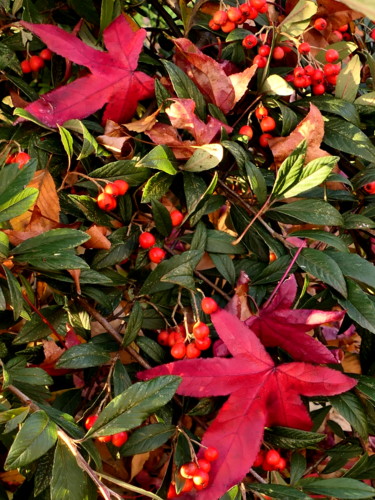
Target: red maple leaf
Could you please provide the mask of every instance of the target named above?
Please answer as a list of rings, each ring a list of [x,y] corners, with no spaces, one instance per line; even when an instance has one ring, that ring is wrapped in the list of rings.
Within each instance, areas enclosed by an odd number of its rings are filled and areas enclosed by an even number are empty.
[[[297,283],[293,275],[280,286],[279,290],[270,303],[261,309],[258,314],[248,318],[245,322],[260,339],[263,344],[268,347],[280,347],[289,353],[294,359],[316,363],[338,363],[333,353],[323,344],[305,333],[316,327],[328,322],[341,321],[346,311],[331,311],[300,309],[291,309],[297,293]]]
[[[166,374],[178,375],[183,379],[177,391],[179,394],[194,397],[229,396],[203,437],[202,445],[216,447],[219,452],[218,460],[212,463],[209,486],[199,493],[200,500],[217,500],[230,488],[242,480],[252,466],[262,442],[264,427],[276,425],[309,430],[312,424],[309,414],[299,395],[310,396],[334,395],[348,390],[355,386],[355,380],[337,371],[328,368],[300,362],[287,363],[276,366],[256,335],[240,320],[225,310],[220,310],[212,315],[212,321],[218,334],[225,343],[233,357],[228,359],[220,358],[185,360],[164,365],[139,373],[139,378],[143,380]]]
[[[90,69],[91,73],[78,79],[71,83],[51,91],[25,108],[47,126],[53,127],[71,119],[80,119],[86,117],[107,104],[102,121],[110,119],[118,123],[128,120],[133,116],[139,100],[151,97],[154,92],[154,80],[144,73],[136,70],[146,32],[143,28],[134,32],[124,17],[120,15],[104,30],[103,39],[108,52],[100,51],[90,47],[73,35],[56,26],[45,24],[33,24],[25,22],[20,23],[38,36],[52,51],[68,59],[77,64],[85,66]]]

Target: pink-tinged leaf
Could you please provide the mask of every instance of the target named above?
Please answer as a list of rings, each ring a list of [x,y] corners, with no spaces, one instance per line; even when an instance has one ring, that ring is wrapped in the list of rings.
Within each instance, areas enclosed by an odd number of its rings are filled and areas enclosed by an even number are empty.
[[[161,123],[156,123],[152,129],[144,133],[156,144],[160,144],[165,145],[171,148],[173,152],[177,159],[183,159],[190,158],[195,150],[192,146],[196,145],[195,141],[182,141],[177,131],[173,126]]]
[[[221,109],[225,113],[229,112],[233,107],[235,102],[235,92],[231,81],[217,61],[201,52],[189,39],[180,38],[173,41],[176,47],[175,62],[192,80],[202,93],[211,102]]]
[[[118,122],[129,120],[133,116],[139,100],[153,96],[154,90],[154,80],[143,73],[135,70],[146,33],[143,29],[133,32],[125,18],[121,15],[112,22],[106,29],[103,36],[108,52],[104,52],[91,48],[73,35],[53,25],[21,23],[40,38],[52,51],[78,64],[86,66],[91,71],[89,75],[82,77],[67,85],[54,90],[44,95],[30,105],[25,109],[51,128],[70,119],[82,119],[108,104],[104,114],[104,120],[109,119]]]
[[[235,105],[244,95],[252,78],[257,70],[258,66],[255,64],[250,67],[245,69],[243,72],[239,73],[231,74],[229,78],[233,86],[235,92],[234,101],[233,105]]]
[[[249,288],[249,283],[250,279],[247,274],[243,271],[241,271],[235,287],[235,293],[231,299],[225,307],[227,311],[236,316],[241,320],[244,321],[249,318],[252,314],[248,304]]]

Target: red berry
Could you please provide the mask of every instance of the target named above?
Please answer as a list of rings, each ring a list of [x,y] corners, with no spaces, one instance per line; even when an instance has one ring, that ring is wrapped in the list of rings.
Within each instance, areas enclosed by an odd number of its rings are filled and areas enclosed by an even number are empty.
[[[264,133],[266,134],[262,134],[259,138],[259,142],[260,146],[264,148],[268,147],[268,142],[271,137],[272,139],[272,135],[268,133]]]
[[[173,358],[177,359],[181,359],[185,357],[186,353],[186,347],[184,343],[182,342],[178,342],[172,346],[171,350],[171,354]]]
[[[299,67],[294,68],[293,73],[294,77],[304,77],[305,75],[305,69],[303,67],[297,66]]]
[[[346,24],[341,26],[338,28],[338,32],[339,31],[343,33],[347,31],[349,27],[348,24]]]
[[[327,76],[336,75],[336,65],[335,65],[331,63],[327,63],[326,65],[325,63],[323,70],[325,75]]]
[[[294,78],[293,83],[296,88],[304,88],[308,86],[308,83],[305,76],[299,76]]]
[[[160,263],[166,256],[166,251],[163,249],[159,247],[153,247],[155,248],[151,248],[148,253],[148,256],[151,262],[156,263]]]
[[[261,449],[258,453],[256,458],[253,464],[253,467],[258,467],[262,466],[262,465],[264,461],[264,451],[262,450]]]
[[[219,309],[219,307],[215,300],[210,297],[206,297],[202,299],[201,305],[203,312],[209,315],[215,312]]]
[[[214,447],[209,447],[204,450],[204,455],[205,459],[211,462],[217,460],[219,454],[218,450]]]
[[[92,427],[98,418],[98,415],[92,415],[88,417],[87,417],[84,423],[85,428],[88,430]]]
[[[312,90],[313,94],[316,95],[323,95],[325,93],[326,89],[324,85],[322,84],[316,84],[318,85],[313,85]]]
[[[186,357],[189,359],[193,359],[198,358],[201,354],[201,350],[197,347],[195,342],[190,342],[186,347]]]
[[[339,53],[337,50],[333,49],[328,49],[325,54],[325,57],[326,61],[331,63],[337,61],[339,58]]]
[[[212,20],[215,24],[220,25],[220,26],[225,24],[227,22],[228,18],[227,12],[226,12],[222,10],[218,10],[213,16]]]
[[[259,120],[261,120],[265,117],[268,116],[268,109],[265,107],[261,105],[262,106],[258,106],[255,111],[256,118]]]
[[[340,31],[336,30],[335,30],[331,33],[335,36],[336,40],[335,39],[336,43],[338,41],[342,41],[343,39],[343,35]]]
[[[242,13],[240,9],[236,7],[230,7],[227,12],[228,19],[233,22],[236,23],[241,19],[242,15]]]
[[[350,41],[352,39],[352,35],[351,34],[346,32],[347,33],[343,33],[343,40],[346,41]]]
[[[323,18],[316,18],[314,22],[314,28],[320,31],[326,29],[327,25],[327,21]]]
[[[277,260],[277,256],[274,252],[270,252],[269,255],[269,261],[271,262],[275,262],[273,261]]]
[[[338,77],[337,75],[331,75],[326,77],[327,82],[332,85],[336,85]]]
[[[256,36],[251,34],[249,35],[247,35],[242,41],[243,48],[250,49],[256,46],[258,42],[258,40]]]
[[[271,49],[269,45],[263,45],[258,48],[258,53],[260,56],[267,57],[270,53]]]
[[[239,129],[239,133],[240,135],[244,135],[248,137],[250,140],[253,136],[253,131],[252,127],[248,125],[244,125]]]
[[[285,54],[284,50],[282,47],[278,46],[276,47],[275,47],[272,54],[272,58],[276,60],[280,60],[284,58]]]
[[[209,19],[208,25],[211,30],[216,31],[220,30],[221,26],[220,25],[215,23],[212,18],[210,21]]]
[[[308,65],[307,66],[306,65],[304,69],[305,73],[309,76],[312,76],[314,74],[315,70],[312,65]]]
[[[267,62],[267,58],[260,55],[256,55],[253,60],[253,64],[256,64],[259,68],[263,68],[266,66]]]
[[[30,65],[32,71],[38,71],[43,68],[45,64],[43,59],[40,56],[34,55],[32,56],[31,56],[29,61]]]
[[[46,48],[41,51],[39,55],[44,60],[51,60],[53,55],[52,51]]]
[[[312,74],[312,79],[314,83],[322,83],[324,80],[324,75],[323,71],[317,69],[316,71],[315,69],[313,76]]]
[[[175,484],[170,484],[167,494],[167,499],[169,499],[174,498],[178,496],[175,486]]]
[[[246,16],[244,17],[248,18],[250,14],[251,5],[248,3],[244,3],[239,6],[239,8],[243,16]]]
[[[180,225],[184,218],[184,215],[178,210],[172,210],[170,213],[171,220],[172,222],[172,226],[175,227]]]
[[[188,478],[184,483],[184,484],[180,492],[181,493],[190,492],[194,488],[194,484],[192,479]]]
[[[256,9],[252,6],[250,6],[249,11],[247,16],[249,20],[250,19],[253,20],[257,18],[259,14],[258,10]]]
[[[105,186],[104,191],[104,192],[110,195],[115,197],[119,195],[119,189],[115,183],[109,183]]]
[[[30,73],[32,71],[29,60],[22,60],[20,64],[22,72],[25,73]]]
[[[373,29],[370,33],[370,38],[373,40],[375,40],[375,29]]]
[[[268,6],[266,2],[262,7],[258,10],[260,14],[264,14],[268,12]]]
[[[206,459],[203,458],[199,459],[198,460],[199,469],[204,470],[202,471],[209,472],[211,469],[211,462]]]
[[[195,338],[198,339],[202,339],[208,337],[210,333],[210,330],[208,326],[204,322],[198,321],[200,322],[195,323],[193,327],[193,333]]]
[[[141,248],[146,249],[150,248],[156,243],[156,239],[154,235],[152,233],[148,232],[143,232],[139,237],[139,246],[140,244]]]
[[[28,161],[32,158],[27,153],[23,152],[18,152],[20,153],[13,154],[8,156],[6,160],[6,164],[10,164],[17,163],[20,170],[23,166],[28,163]]]
[[[301,43],[298,48],[299,53],[303,54],[307,54],[311,51],[311,47],[309,43],[305,42],[303,43]]]
[[[370,183],[369,183],[363,186],[363,189],[369,194],[375,194],[375,181]]]
[[[117,187],[119,191],[119,195],[125,195],[129,188],[129,183],[123,180],[115,180],[113,184]]]
[[[221,26],[221,30],[225,33],[228,33],[232,31],[236,28],[236,24],[235,23],[231,21],[227,21],[224,25]]]
[[[281,456],[277,464],[275,465],[276,469],[281,471],[285,469],[287,464],[286,465],[286,460],[282,457]]]
[[[276,465],[279,461],[281,457],[280,456],[279,452],[276,450],[268,450],[265,455],[265,462],[270,465]]]
[[[114,197],[106,193],[100,193],[97,199],[97,203],[99,207],[103,210],[108,211],[110,211],[116,208],[117,204],[117,203]]]
[[[272,117],[268,116],[261,121],[260,126],[260,127],[263,132],[268,132],[274,130],[276,127],[276,123],[274,119]]]
[[[106,443],[110,442],[112,438],[112,436],[110,435],[106,436],[101,436],[97,438],[99,442]]]
[[[207,350],[211,345],[211,339],[208,337],[206,337],[202,339],[196,339],[195,343],[198,349],[203,350]]]
[[[128,435],[126,431],[123,431],[112,435],[111,440],[112,444],[117,447],[121,447],[124,443],[125,444],[128,439]]]
[[[193,477],[194,486],[195,485],[203,488],[207,487],[207,486],[209,482],[209,474],[206,472],[202,470],[197,470],[197,471]]]
[[[169,345],[169,333],[166,331],[162,331],[158,334],[157,339],[157,341],[160,345],[165,346]]]
[[[266,0],[250,0],[250,3],[253,7],[259,11],[261,9],[266,5]]]
[[[183,464],[180,468],[180,473],[183,478],[192,478],[195,474],[197,472],[198,468],[197,464],[194,462],[190,462]]]

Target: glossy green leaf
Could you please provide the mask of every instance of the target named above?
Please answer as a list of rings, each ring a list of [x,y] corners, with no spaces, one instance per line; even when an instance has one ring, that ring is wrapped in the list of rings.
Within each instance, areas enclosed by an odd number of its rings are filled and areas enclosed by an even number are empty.
[[[200,172],[205,171],[211,169],[215,167],[222,161],[224,152],[221,144],[206,144],[208,145],[203,145],[196,149],[193,154],[184,165],[183,170],[189,172]]]
[[[317,4],[311,0],[299,0],[292,10],[285,19],[281,22],[279,27],[281,31],[286,33],[289,35],[296,37],[300,36],[303,32],[309,25],[312,16],[316,14],[317,10]]]
[[[333,148],[339,151],[342,151],[351,155],[355,155],[367,161],[373,161],[375,153],[375,147],[365,133],[351,123],[336,117],[331,117],[325,125],[324,143]]]
[[[343,226],[343,219],[340,213],[330,204],[321,200],[309,199],[305,199],[294,202],[281,205],[275,208],[268,210],[267,214],[273,218],[283,221],[292,219],[312,224],[322,225],[339,226]],[[282,216],[288,216],[286,218]]]
[[[310,493],[317,494],[321,494],[335,497],[335,498],[348,500],[351,499],[361,499],[372,498],[375,494],[375,489],[362,482],[353,479],[345,478],[333,478],[331,479],[314,479],[301,481],[300,483],[304,490]]]
[[[155,220],[156,227],[160,234],[166,237],[169,236],[172,230],[172,223],[170,214],[166,207],[159,201],[152,199],[151,203],[153,214],[154,222]]]
[[[359,255],[351,253],[346,253],[331,251],[326,252],[338,265],[345,276],[365,284],[375,289],[375,265],[363,258]]]
[[[17,280],[12,273],[6,266],[2,266],[4,272],[8,283],[10,298],[10,306],[13,311],[13,315],[15,320],[19,318],[23,307],[23,299],[20,286]]]
[[[291,499],[310,500],[311,497],[300,491],[290,486],[286,486],[277,484],[264,484],[252,483],[247,486],[247,490],[248,489],[272,496],[273,499],[277,499],[281,500],[286,499]]]
[[[142,427],[131,434],[128,440],[120,451],[121,456],[130,456],[154,450],[163,445],[176,431],[176,426],[160,423],[153,424]]]
[[[342,99],[353,103],[357,95],[360,82],[361,74],[361,63],[358,55],[354,55],[352,59],[348,63],[340,72],[338,76],[336,85],[335,90],[335,96]]]
[[[24,258],[28,257],[47,256],[49,257],[55,253],[58,253],[65,249],[74,248],[89,240],[90,236],[86,232],[65,228],[60,229],[54,229],[41,234],[32,238],[27,239],[12,250],[12,255],[18,255],[23,254]]]
[[[137,162],[136,167],[144,167],[159,170],[164,172],[170,175],[174,175],[178,172],[175,167],[176,163],[176,160],[170,148],[162,145],[159,145],[154,148],[140,160]]]
[[[311,230],[305,230],[297,231],[293,232],[293,236],[310,239],[322,242],[326,244],[335,248],[341,252],[349,253],[349,250],[346,245],[344,241],[337,236],[329,232],[317,229],[313,229]]]
[[[362,405],[359,398],[355,394],[351,393],[345,393],[339,395],[330,397],[329,400],[332,405],[353,427],[359,434],[363,439],[366,439],[368,435],[368,427],[365,409]]]
[[[325,435],[320,433],[304,431],[300,430],[277,426],[270,429],[266,429],[264,439],[274,447],[280,447],[286,449],[303,449],[310,446],[314,446],[320,442],[325,438]]]
[[[38,197],[39,191],[34,188],[26,188],[20,192],[1,205],[0,206],[0,222],[4,222],[16,217],[24,213],[31,207]]]
[[[128,320],[123,341],[123,345],[126,346],[130,345],[134,341],[138,335],[142,325],[143,317],[143,310],[139,302],[135,302],[132,308],[131,313]]]
[[[173,180],[173,176],[165,173],[166,172],[158,172],[149,179],[146,184],[143,190],[142,195],[142,203],[147,203],[153,200],[159,200],[168,190]]]
[[[101,347],[92,343],[86,343],[73,346],[65,352],[62,355],[56,363],[56,367],[68,369],[81,369],[106,364],[110,359],[110,354]]]
[[[347,286],[348,294],[346,300],[341,297],[336,297],[339,303],[347,312],[348,316],[358,324],[373,333],[375,333],[375,304],[361,288],[354,282],[350,279],[347,279]]]

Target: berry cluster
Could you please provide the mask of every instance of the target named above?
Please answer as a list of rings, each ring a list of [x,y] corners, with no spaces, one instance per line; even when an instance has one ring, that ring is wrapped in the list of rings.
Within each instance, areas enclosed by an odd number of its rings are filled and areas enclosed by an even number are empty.
[[[181,466],[179,472],[179,483],[182,483],[182,487],[178,493],[176,490],[176,483],[172,482],[168,491],[167,498],[174,498],[183,493],[190,492],[194,488],[198,491],[202,490],[208,486],[209,480],[209,473],[211,469],[211,462],[216,461],[219,455],[217,448],[209,447],[204,450],[204,458],[197,459],[195,462],[189,462]]]
[[[200,356],[202,351],[207,350],[211,345],[211,340],[209,336],[210,332],[209,327],[204,323],[199,321],[194,324],[192,329],[192,333],[188,333],[183,325],[179,325],[170,331],[166,330],[160,331],[157,337],[157,340],[160,345],[170,347],[170,353],[173,358],[178,359],[186,358],[191,359],[197,358]]]
[[[268,147],[268,140],[273,136],[267,132],[273,131],[276,127],[276,123],[274,119],[270,116],[268,116],[268,109],[262,105],[261,105],[256,108],[255,113],[256,118],[258,119],[259,125],[263,133],[259,138],[259,144],[263,147]],[[245,135],[251,140],[254,134],[253,128],[249,125],[245,125],[240,128],[239,133],[241,135]]]
[[[218,10],[209,22],[209,26],[212,30],[217,31],[221,29],[224,33],[229,33],[248,20],[254,20],[261,13],[267,13],[268,8],[266,0],[249,0],[249,1],[237,7],[230,7],[226,10]]]
[[[253,464],[253,467],[261,467],[265,471],[274,471],[276,470],[281,471],[285,469],[287,464],[286,461],[280,454],[277,450],[272,449],[267,451],[263,450],[260,450]]]
[[[111,442],[115,447],[120,447],[127,442],[128,438],[128,433],[125,431],[124,431],[111,435],[105,436],[101,436],[97,438],[99,442],[107,443]],[[92,415],[87,417],[84,423],[85,428],[88,430],[92,427],[98,418],[98,415]]]
[[[53,54],[50,50],[46,48],[41,51],[38,55],[33,55],[30,57],[21,61],[20,65],[23,73],[37,72],[45,66],[45,61],[51,60]]]
[[[23,166],[27,164],[31,158],[26,152],[20,152],[11,154],[7,156],[5,163],[8,164],[13,164],[17,163],[18,164],[18,168],[22,170]]]
[[[105,187],[102,193],[98,195],[97,200],[98,207],[106,211],[110,211],[115,209],[117,205],[116,197],[123,195],[128,191],[129,185],[126,181],[122,180],[117,180],[112,183],[108,183]]]

